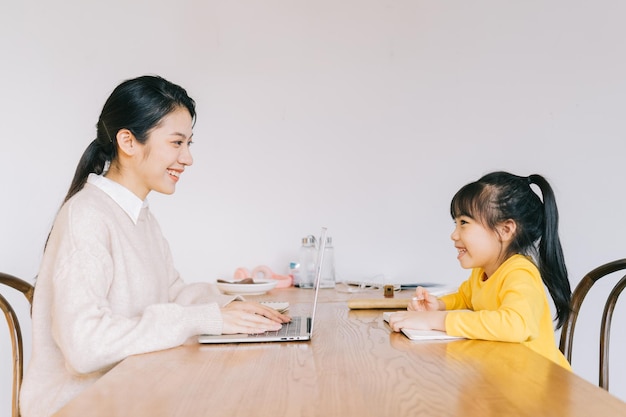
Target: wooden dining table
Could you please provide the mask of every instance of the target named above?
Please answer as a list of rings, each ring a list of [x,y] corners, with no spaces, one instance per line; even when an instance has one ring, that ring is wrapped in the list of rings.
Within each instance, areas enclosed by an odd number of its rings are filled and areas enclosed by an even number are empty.
[[[354,297],[382,297],[382,293],[348,294],[331,289],[321,290],[312,341],[295,342],[200,345],[193,338],[182,346],[167,350],[128,357],[58,412],[55,417],[116,416],[150,417],[241,416],[373,416],[468,416],[472,417],[507,416],[552,416],[609,417],[626,416],[626,403],[520,344],[472,340],[415,342],[391,330],[383,320],[381,309],[348,309],[347,301]],[[294,315],[309,307],[305,303],[313,291],[293,288],[272,291],[255,299],[290,302],[290,310]]]

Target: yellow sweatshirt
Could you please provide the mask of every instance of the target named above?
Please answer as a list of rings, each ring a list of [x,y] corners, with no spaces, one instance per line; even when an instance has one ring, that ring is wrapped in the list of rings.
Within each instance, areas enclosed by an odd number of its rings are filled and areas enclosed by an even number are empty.
[[[473,269],[469,279],[461,284],[457,293],[440,297],[449,311],[445,323],[447,334],[474,339],[521,343],[567,369],[572,369],[556,345],[551,313],[545,289],[538,269],[529,258],[521,255],[514,255],[503,263],[490,278],[483,280],[484,271],[481,267]]]

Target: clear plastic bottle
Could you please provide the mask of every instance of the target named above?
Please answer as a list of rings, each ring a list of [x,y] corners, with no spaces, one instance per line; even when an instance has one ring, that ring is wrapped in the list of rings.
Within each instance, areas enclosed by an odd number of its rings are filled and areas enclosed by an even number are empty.
[[[326,242],[321,273],[320,284],[320,288],[334,288],[336,280],[335,273],[335,268],[334,249],[331,237],[327,237]]]
[[[308,235],[302,239],[302,244],[299,255],[299,288],[314,288],[315,266],[317,256],[316,241],[314,235]]]
[[[300,267],[299,263],[295,262],[290,262],[289,267],[289,274],[292,278],[292,280],[293,286],[298,287],[300,286]]]

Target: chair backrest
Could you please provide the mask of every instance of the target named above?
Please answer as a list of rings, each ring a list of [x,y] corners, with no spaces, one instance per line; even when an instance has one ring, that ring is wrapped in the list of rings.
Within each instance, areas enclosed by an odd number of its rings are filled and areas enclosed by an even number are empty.
[[[591,288],[599,279],[618,271],[626,269],[626,259],[622,259],[604,264],[594,269],[584,276],[573,292],[572,296],[570,316],[563,326],[561,332],[560,344],[559,348],[571,364],[573,341],[575,326],[582,303],[585,297]],[[609,295],[605,304],[601,323],[600,338],[599,365],[599,386],[608,391],[609,387],[609,353],[611,320],[616,303],[619,296],[626,286],[626,275],[624,275],[613,288]]]
[[[13,373],[12,396],[12,417],[19,417],[19,395],[23,374],[23,349],[21,328],[16,314],[6,298],[0,294],[0,308],[3,312],[6,318],[8,324],[12,348]],[[29,283],[11,275],[0,272],[0,283],[13,288],[23,293],[32,307],[32,303],[34,292],[34,287]]]

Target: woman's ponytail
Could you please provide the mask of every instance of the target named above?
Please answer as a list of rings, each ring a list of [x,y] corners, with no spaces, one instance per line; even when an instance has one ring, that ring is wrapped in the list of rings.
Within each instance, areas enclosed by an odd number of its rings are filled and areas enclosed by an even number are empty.
[[[88,146],[81,157],[77,166],[73,179],[66,196],[63,201],[65,203],[74,195],[83,188],[90,173],[94,173],[98,175],[102,174],[105,170],[107,163],[114,159],[116,152],[116,148],[115,144],[107,139],[96,138]]]

